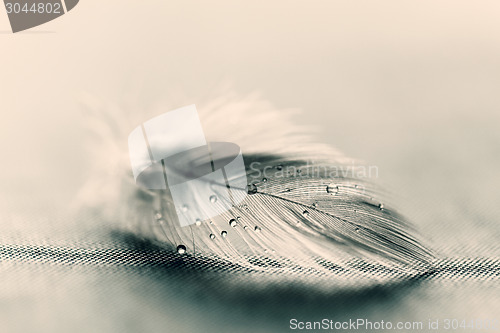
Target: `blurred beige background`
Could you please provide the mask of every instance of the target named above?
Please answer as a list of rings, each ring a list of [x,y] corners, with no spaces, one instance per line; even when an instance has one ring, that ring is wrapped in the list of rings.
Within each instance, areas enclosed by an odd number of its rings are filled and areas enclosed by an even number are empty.
[[[500,73],[500,27],[498,21],[499,4],[495,1],[472,2],[468,1],[270,1],[164,2],[103,1],[82,0],[77,9],[58,19],[23,33],[11,34],[6,13],[0,10],[1,76],[0,85],[2,120],[0,129],[2,158],[10,163],[2,165],[2,182],[10,183],[14,177],[24,180],[11,186],[31,185],[81,163],[79,147],[78,98],[82,91],[122,104],[128,98],[138,99],[146,108],[167,93],[177,92],[192,103],[222,82],[230,82],[235,91],[243,95],[257,91],[278,107],[295,107],[305,111],[302,121],[320,126],[320,136],[350,154],[377,164],[393,156],[414,155],[410,145],[426,142],[428,149],[462,139],[459,158],[467,159],[490,158],[481,148],[463,146],[474,133],[486,140],[497,139]],[[77,186],[81,179],[77,177],[60,187]],[[447,142],[432,142],[433,135]],[[391,171],[382,169],[381,176]]]
[[[297,121],[316,126],[320,137],[349,155],[379,166],[380,180],[395,194],[395,202],[439,250],[440,237],[449,233],[446,254],[498,256],[500,180],[500,3],[496,1],[240,1],[115,1],[81,0],[80,4],[68,14],[45,25],[17,34],[11,34],[6,13],[0,9],[0,149],[3,163],[0,168],[1,208],[7,214],[18,214],[26,205],[52,207],[56,211],[68,205],[85,180],[87,162],[82,152],[85,135],[81,125],[79,97],[83,92],[121,105],[132,101],[147,108],[167,95],[179,97],[180,103],[192,104],[227,81],[242,96],[256,91],[279,108],[299,108],[305,112]],[[436,301],[436,311],[450,312],[456,316],[470,314],[471,308]],[[403,310],[417,317],[427,315],[424,307],[413,304]],[[482,312],[491,317],[497,304],[486,298]],[[19,223],[38,231],[41,224],[20,219]],[[4,227],[4,234],[15,233],[16,226]]]

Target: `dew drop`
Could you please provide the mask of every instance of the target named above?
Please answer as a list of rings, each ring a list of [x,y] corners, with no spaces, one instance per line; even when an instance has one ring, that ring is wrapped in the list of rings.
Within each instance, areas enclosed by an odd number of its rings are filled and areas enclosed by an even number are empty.
[[[201,220],[200,219],[196,219],[196,225],[199,226],[201,225]]]
[[[244,230],[248,230],[248,226],[244,226]]]
[[[239,216],[235,219],[239,222],[240,222],[242,218]]]
[[[213,203],[217,202],[217,196],[215,195],[211,195],[209,199],[211,203]]]
[[[304,210],[302,214],[303,214],[304,217],[308,217],[309,216],[309,212],[306,210]]]
[[[227,235],[227,231],[222,231],[221,234],[221,235],[224,239]]]
[[[317,207],[317,203],[315,202],[311,205],[315,208]]]
[[[283,168],[283,166],[282,165],[278,165],[276,166],[277,170],[281,171]]]
[[[248,194],[253,194],[257,193],[257,186],[254,184],[249,184],[248,187]]]
[[[161,225],[165,224],[166,221],[162,218],[158,219],[157,222]]]
[[[182,207],[182,211],[185,212],[187,212],[189,208],[188,207],[187,205],[183,205]]]
[[[357,232],[361,231],[360,230],[360,228],[356,227],[355,230]]]
[[[384,207],[383,203],[380,203],[378,206],[379,209],[382,210],[384,209]]]
[[[156,212],[154,216],[156,220],[158,220],[162,218],[162,214],[160,212]]]
[[[177,246],[177,252],[180,254],[184,254],[186,251],[186,247],[184,245],[181,245]]]
[[[260,232],[262,230],[259,226],[255,226],[254,230],[256,231],[254,232]]]
[[[209,235],[210,239],[213,239],[211,240],[215,239],[215,235],[214,234],[211,234]]]
[[[264,182],[267,182],[267,178],[263,178],[262,181],[262,182],[266,183]]]
[[[327,186],[327,193],[336,194],[339,192],[339,188],[337,184],[332,183]]]
[[[235,219],[231,219],[229,222],[229,225],[232,227],[236,227],[237,224]]]

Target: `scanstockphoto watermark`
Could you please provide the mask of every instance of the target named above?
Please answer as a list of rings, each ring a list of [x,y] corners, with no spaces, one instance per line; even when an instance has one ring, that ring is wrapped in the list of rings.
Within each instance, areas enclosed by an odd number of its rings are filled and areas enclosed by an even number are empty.
[[[353,330],[351,331],[361,330],[365,331],[367,330],[371,331],[376,330],[410,330],[412,331],[424,329],[424,322],[420,321],[394,322],[381,320],[379,321],[371,321],[367,319],[357,318],[359,319],[351,319],[343,321],[337,321],[325,318],[320,321],[300,321],[296,319],[290,319],[289,323],[289,327],[291,330],[304,331],[314,330],[337,331],[346,331]]]
[[[139,125],[128,136],[129,155],[133,174],[137,185],[143,189],[152,190],[164,190],[168,188],[180,226],[186,227],[222,214],[228,211],[234,206],[239,204],[247,197],[246,184],[246,172],[242,153],[239,145],[229,142],[207,142],[195,105],[189,105],[156,116]]]
[[[380,320],[372,320],[360,318],[341,321],[334,320],[326,318],[319,321],[301,321],[292,317],[289,322],[289,329],[296,331],[317,331],[321,330],[326,331],[355,331],[359,330],[366,331],[380,331],[384,330],[407,331],[436,331],[440,330],[453,331],[498,331],[500,328],[499,320],[491,318],[461,318],[429,319],[421,321],[400,321],[396,322]]]
[[[249,176],[254,179],[275,178],[298,177],[339,178],[362,179],[375,178],[379,178],[379,168],[375,165],[369,165],[357,164],[353,161],[351,164],[333,165],[317,164],[311,161],[307,161],[299,165],[292,164],[290,165],[279,165],[273,166],[267,165],[263,166],[264,163],[255,161],[250,164],[250,171]]]
[[[79,2],[79,0],[4,0],[5,9],[10,22],[13,33],[19,32],[25,30],[41,25],[60,17],[66,14],[74,8]]]

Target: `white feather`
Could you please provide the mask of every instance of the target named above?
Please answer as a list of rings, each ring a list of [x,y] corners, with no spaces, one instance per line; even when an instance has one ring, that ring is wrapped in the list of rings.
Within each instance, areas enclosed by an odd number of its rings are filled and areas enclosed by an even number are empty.
[[[291,121],[297,110],[279,110],[256,94],[241,97],[227,89],[219,97],[207,98],[196,106],[208,141],[227,141],[237,143],[242,149],[247,167],[253,161],[258,161],[261,168],[269,166],[274,172],[264,181],[248,168],[247,178],[250,184],[256,183],[257,193],[249,196],[242,204],[219,216],[203,222],[200,226],[180,227],[173,222],[175,212],[168,192],[143,191],[136,186],[131,174],[127,148],[127,137],[132,129],[152,117],[184,105],[180,104],[159,103],[160,107],[144,110],[140,108],[121,108],[111,104],[105,104],[88,96],[84,99],[87,111],[85,123],[95,139],[88,147],[94,164],[92,178],[81,192],[78,201],[80,207],[94,207],[105,220],[119,219],[122,225],[139,237],[144,237],[171,251],[172,256],[180,256],[175,250],[180,244],[187,248],[184,258],[199,258],[195,261],[203,265],[208,257],[218,263],[230,263],[227,273],[236,266],[238,271],[253,272],[275,281],[292,278],[310,284],[322,280],[337,286],[371,285],[373,281],[400,280],[428,272],[432,255],[414,236],[411,228],[402,218],[386,205],[381,209],[373,185],[361,179],[341,176],[333,177],[326,171],[338,167],[348,167],[352,160],[327,145],[315,142],[310,130]],[[278,176],[278,168],[285,169],[293,165],[295,172]],[[339,190],[334,193],[327,191],[327,185],[335,183]],[[319,166],[325,171],[314,175],[313,169]],[[230,219],[238,219],[236,227],[229,226]],[[312,274],[317,278],[312,282],[308,277]],[[220,236],[223,231],[227,232],[227,237]]]

